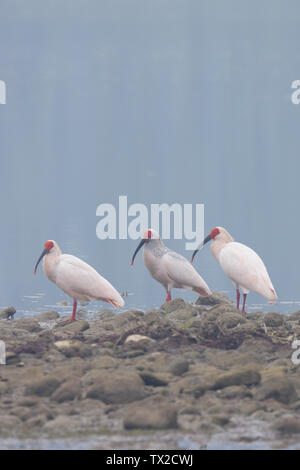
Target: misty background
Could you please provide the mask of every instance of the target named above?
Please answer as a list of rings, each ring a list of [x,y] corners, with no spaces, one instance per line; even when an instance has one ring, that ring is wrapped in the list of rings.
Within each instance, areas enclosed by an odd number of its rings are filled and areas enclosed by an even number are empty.
[[[96,236],[96,207],[103,202],[117,206],[119,195],[128,195],[128,205],[138,202],[148,206],[152,203],[205,203],[205,233],[218,225],[226,228],[235,239],[252,247],[264,260],[280,300],[284,302],[300,302],[299,279],[299,234],[300,228],[298,186],[300,165],[299,148],[300,107],[291,103],[291,81],[300,79],[299,30],[300,5],[298,1],[268,0],[43,0],[1,0],[0,33],[0,80],[5,80],[7,89],[6,105],[0,105],[0,209],[1,219],[0,242],[0,307],[15,305],[20,314],[43,310],[68,297],[46,279],[40,267],[35,278],[33,269],[47,239],[55,239],[63,251],[80,257],[92,265],[120,291],[132,293],[125,300],[128,307],[150,308],[161,304],[166,297],[163,288],[150,277],[139,253],[133,269],[129,261],[138,242],[131,240],[99,240]],[[195,266],[212,290],[224,291],[234,298],[233,285],[226,277],[206,246],[196,258]],[[171,240],[165,243],[190,259],[191,253],[184,250],[185,240]],[[197,294],[174,290],[172,295],[195,301]],[[252,292],[248,297],[248,306],[267,302]],[[290,305],[283,303],[270,309],[286,312]]]

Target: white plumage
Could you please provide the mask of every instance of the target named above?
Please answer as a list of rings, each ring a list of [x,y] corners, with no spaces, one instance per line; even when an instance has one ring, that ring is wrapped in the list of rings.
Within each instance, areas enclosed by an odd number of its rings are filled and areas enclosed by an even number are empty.
[[[45,243],[45,248],[38,261],[35,268],[35,272],[40,261],[43,257],[43,267],[45,275],[68,295],[74,300],[72,316],[70,320],[76,320],[76,310],[78,301],[102,300],[110,303],[116,307],[122,307],[124,304],[124,300],[113,286],[93,268],[85,262],[75,256],[66,254],[62,254],[58,245],[55,241],[51,240]]]
[[[221,266],[223,270],[234,283],[234,284],[242,289],[243,293],[247,294],[251,290],[260,294],[270,301],[275,301],[277,297],[273,286],[265,266],[262,260],[254,250],[243,244],[235,242],[231,242],[224,246],[224,248],[220,251],[219,260]]]
[[[225,273],[232,281],[236,287],[237,309],[239,309],[239,305],[240,295],[239,288],[241,288],[243,295],[243,306],[242,311],[245,312],[245,303],[247,294],[251,290],[263,295],[269,302],[276,302],[277,295],[273,286],[266,268],[262,260],[254,250],[243,244],[234,241],[233,237],[222,227],[215,227],[210,233],[194,253],[192,257],[192,260],[199,249],[203,247],[205,243],[212,240],[211,249],[213,255],[220,265]]]

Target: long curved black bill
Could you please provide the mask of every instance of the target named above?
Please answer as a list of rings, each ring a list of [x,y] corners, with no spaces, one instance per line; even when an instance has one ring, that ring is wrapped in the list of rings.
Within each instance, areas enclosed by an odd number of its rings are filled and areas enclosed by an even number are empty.
[[[191,263],[193,263],[194,258],[198,251],[202,249],[205,244],[211,240],[211,238],[210,234],[209,234],[198,247],[193,253],[192,257],[191,258]]]
[[[142,239],[135,251],[132,258],[131,262],[131,266],[133,266],[134,260],[138,252],[142,247],[145,244],[146,240],[147,239]]]
[[[40,262],[47,253],[47,249],[45,248],[41,254],[35,266],[34,273],[35,274],[36,274],[37,268]]]

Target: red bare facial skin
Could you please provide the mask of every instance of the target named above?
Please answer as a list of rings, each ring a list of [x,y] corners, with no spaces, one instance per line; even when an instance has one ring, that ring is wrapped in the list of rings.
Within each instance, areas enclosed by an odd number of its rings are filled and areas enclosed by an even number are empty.
[[[44,246],[45,246],[45,249],[47,250],[48,254],[53,247],[54,247],[54,243],[51,241],[47,241]]]
[[[145,240],[147,244],[152,237],[152,233],[151,230],[146,230],[143,235],[144,240],[145,238]]]
[[[215,228],[211,230],[210,234],[210,238],[213,240],[220,232],[218,228]]]

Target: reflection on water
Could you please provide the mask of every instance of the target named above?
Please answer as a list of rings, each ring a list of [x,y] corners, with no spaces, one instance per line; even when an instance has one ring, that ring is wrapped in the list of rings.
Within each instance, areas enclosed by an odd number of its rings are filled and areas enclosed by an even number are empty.
[[[67,296],[62,293],[58,293],[55,303],[51,303],[46,293],[34,293],[36,294],[24,296],[19,305],[14,305],[17,310],[14,318],[33,317],[37,314],[51,310],[55,310],[62,316],[69,315],[72,311],[72,302]],[[86,319],[94,319],[97,312],[104,309],[111,309],[117,314],[123,311],[135,309],[145,311],[155,308],[160,308],[165,298],[160,294],[155,297],[151,297],[151,303],[145,298],[144,293],[135,293],[127,292],[122,294],[125,301],[125,306],[121,309],[115,309],[107,303],[99,301],[92,301],[87,305],[79,306],[78,310],[80,318],[80,310]],[[283,314],[290,314],[300,310],[300,301],[282,301],[275,304],[263,303],[250,303],[246,304],[246,311],[250,314],[254,312],[262,312],[266,313],[271,311]],[[195,302],[197,298],[194,293],[174,290],[173,298],[182,297],[186,301]],[[221,293],[230,297],[230,291],[221,291]],[[1,306],[0,309],[7,307]]]
[[[211,437],[201,434],[186,434],[176,431],[154,432],[145,434],[141,433],[132,435],[128,434],[96,435],[91,435],[87,437],[83,437],[40,439],[24,439],[10,438],[0,439],[0,450],[15,449],[22,449],[27,450],[31,449],[50,450],[70,450],[75,449],[79,450],[100,449],[126,450],[133,449],[158,450],[162,449],[195,450],[269,450],[273,449],[290,450],[294,450],[299,449],[299,443],[296,439],[284,440],[279,440],[268,431],[263,433],[261,429],[263,427],[261,422],[248,423],[240,424],[237,428],[231,429],[231,435],[229,440],[227,433],[220,432]],[[247,439],[243,442],[243,429],[246,429]]]
[[[246,304],[246,309],[249,313],[258,311],[266,313],[269,312],[277,312],[283,314],[290,314],[300,310],[300,301],[282,301],[275,304],[264,303],[260,304]]]

